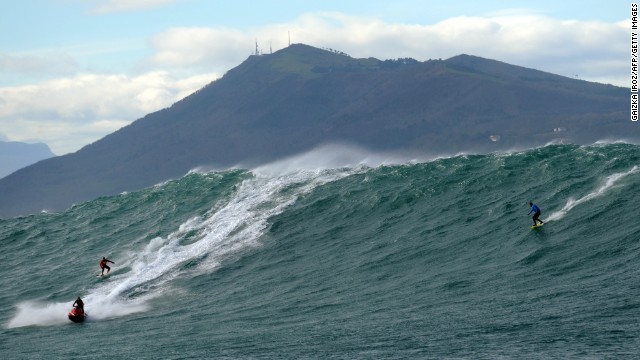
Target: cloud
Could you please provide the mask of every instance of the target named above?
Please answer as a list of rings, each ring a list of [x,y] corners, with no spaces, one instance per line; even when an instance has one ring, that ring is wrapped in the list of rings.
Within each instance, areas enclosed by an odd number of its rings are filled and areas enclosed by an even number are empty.
[[[53,80],[36,85],[0,88],[0,132],[17,141],[39,141],[47,143],[58,155],[74,151],[90,142],[94,141],[147,114],[167,107],[220,76],[215,73],[203,74],[183,79],[177,79],[167,72],[155,71],[132,77],[121,75],[102,75],[88,74]]]
[[[308,42],[345,51],[356,58],[373,56],[381,59],[403,57],[411,57],[421,60],[433,58],[447,58],[464,53],[480,56],[568,76],[577,71],[584,75],[606,78],[614,69],[605,67],[615,62],[620,73],[627,71],[622,62],[626,59],[628,50],[628,29],[620,24],[589,21],[560,20],[526,12],[521,15],[512,14],[487,17],[470,16],[450,18],[432,25],[394,24],[385,23],[380,20],[327,13],[305,15],[297,20],[291,30],[297,41]]]
[[[0,54],[0,74],[12,72],[62,74],[71,73],[65,77],[33,85],[0,88],[0,132],[17,141],[28,139],[46,142],[58,155],[73,151],[151,112],[159,110],[192,93],[242,62],[254,51],[256,39],[263,54],[287,47],[290,33],[292,43],[305,43],[313,46],[336,49],[357,58],[375,57],[382,60],[404,57],[411,57],[421,61],[449,57],[464,53],[480,56],[571,77],[628,87],[629,23],[626,19],[616,23],[554,19],[535,12],[512,10],[483,16],[462,16],[447,19],[434,24],[389,23],[377,18],[355,16],[329,12],[304,14],[287,23],[278,23],[247,29],[220,27],[176,27],[158,33],[149,39],[151,55],[140,61],[137,75],[76,74],[74,59],[55,53],[49,54],[51,62],[43,55],[39,57]],[[126,11],[168,4],[170,0],[146,1],[113,1],[99,2],[100,11]],[[112,49],[95,43],[95,49]]]
[[[72,74],[77,70],[78,65],[75,59],[66,54],[49,52],[49,53],[38,55],[19,55],[4,53],[0,53],[0,75],[5,74],[36,75],[55,75],[59,76]]]
[[[466,16],[450,18],[434,24],[425,25],[417,24],[387,23],[377,18],[360,17],[336,13],[315,13],[302,15],[290,23],[269,25],[259,28],[244,30],[225,28],[174,28],[157,34],[150,42],[155,54],[148,60],[153,66],[186,68],[195,67],[204,68],[223,65],[229,68],[243,61],[253,50],[256,38],[263,53],[271,46],[276,50],[286,47],[289,32],[294,43],[305,43],[313,46],[333,48],[345,52],[354,57],[376,57],[380,59],[412,57],[422,61],[435,58],[447,58],[464,53],[503,61],[518,65],[569,76],[598,79],[619,84],[619,80],[626,75],[625,61],[628,50],[628,30],[626,24],[591,21],[559,20],[528,11],[511,10],[484,17],[478,16]]]
[[[224,64],[229,65],[233,64],[237,65],[240,59],[246,58],[250,54],[252,42],[248,33],[239,30],[226,28],[212,28],[192,27],[190,28],[174,28],[158,34],[151,39],[151,44],[154,49],[154,54],[150,60],[151,64],[162,66],[190,67],[194,66],[201,67]]]
[[[94,6],[92,12],[100,14],[146,10],[175,2],[178,0],[92,0]]]

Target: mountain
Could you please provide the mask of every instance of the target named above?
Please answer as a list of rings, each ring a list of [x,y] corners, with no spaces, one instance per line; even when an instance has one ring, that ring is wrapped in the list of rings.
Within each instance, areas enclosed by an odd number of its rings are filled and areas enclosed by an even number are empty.
[[[0,178],[4,177],[19,169],[35,163],[42,160],[56,156],[46,144],[40,143],[31,144],[20,142],[12,142],[0,141]]]
[[[468,55],[461,55],[445,60],[418,61],[411,59],[381,60],[352,58],[343,53],[297,44],[268,55],[252,56],[217,80],[168,108],[152,113],[74,153],[50,159],[28,167],[0,180],[0,218],[49,210],[58,210],[96,197],[144,188],[180,176],[199,166],[222,168],[238,165],[251,166],[302,152],[326,143],[344,142],[379,151],[409,151],[433,154],[464,151],[484,152],[516,147],[525,147],[556,141],[587,143],[609,137],[614,138],[638,136],[637,125],[629,120],[629,89],[578,80]]]

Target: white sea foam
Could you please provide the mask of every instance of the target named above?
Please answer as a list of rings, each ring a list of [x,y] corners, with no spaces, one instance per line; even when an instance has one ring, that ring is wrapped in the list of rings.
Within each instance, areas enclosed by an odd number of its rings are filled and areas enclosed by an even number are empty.
[[[637,140],[627,139],[602,139],[595,142],[594,145],[602,145],[621,144],[625,144],[638,145],[638,141]]]
[[[67,314],[70,309],[68,303],[43,303],[32,301],[17,304],[17,314],[9,322],[7,326],[9,328],[37,325],[53,325],[62,324],[68,322]]]

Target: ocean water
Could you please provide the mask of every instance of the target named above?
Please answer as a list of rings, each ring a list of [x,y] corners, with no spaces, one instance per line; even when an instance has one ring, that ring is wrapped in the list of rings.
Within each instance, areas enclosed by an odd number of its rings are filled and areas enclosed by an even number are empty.
[[[624,359],[640,358],[640,146],[620,143],[587,146],[557,145],[499,154],[451,156],[431,159],[404,159],[343,149],[331,153],[318,152],[258,168],[193,173],[144,190],[96,199],[61,212],[0,220],[0,359],[233,359],[332,358],[349,359]],[[83,297],[89,318],[82,324],[71,323],[65,316],[77,296]],[[543,228],[531,229],[528,201],[532,200],[542,208]],[[102,255],[114,261],[109,277],[97,277]]]

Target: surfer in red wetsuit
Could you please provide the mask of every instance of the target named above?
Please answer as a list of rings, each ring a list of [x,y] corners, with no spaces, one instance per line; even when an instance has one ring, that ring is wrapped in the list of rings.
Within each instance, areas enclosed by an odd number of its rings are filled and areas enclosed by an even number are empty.
[[[107,269],[107,273],[111,272],[110,271],[110,267],[106,265],[108,264],[106,263],[114,263],[114,262],[110,260],[103,257],[100,262],[100,268],[102,269],[101,276],[105,275],[104,274],[104,270]]]

